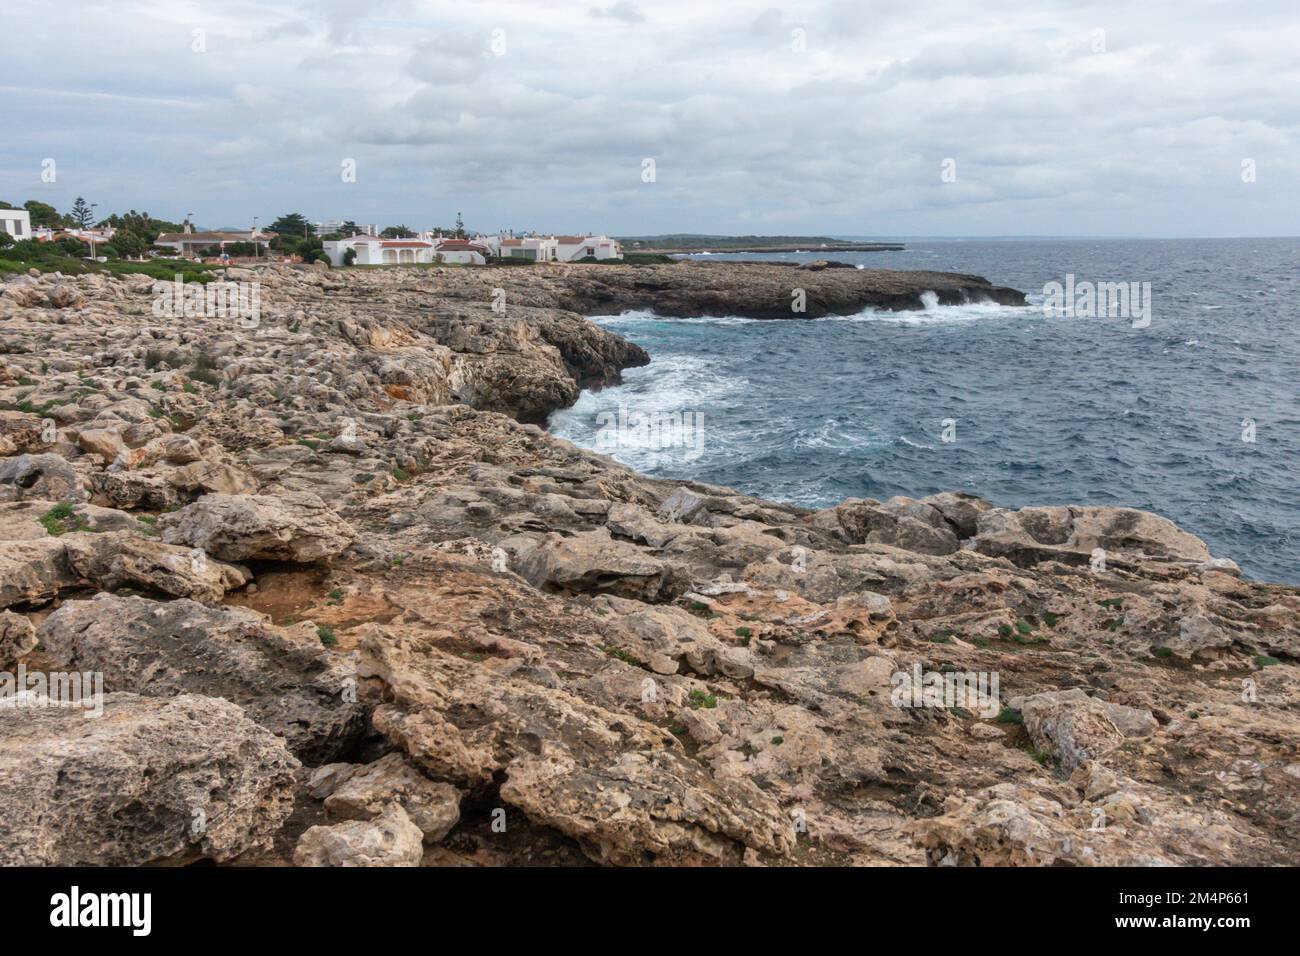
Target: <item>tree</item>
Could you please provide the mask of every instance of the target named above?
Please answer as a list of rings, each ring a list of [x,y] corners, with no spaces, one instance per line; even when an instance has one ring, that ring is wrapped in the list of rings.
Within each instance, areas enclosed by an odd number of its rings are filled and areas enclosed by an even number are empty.
[[[82,229],[88,229],[94,222],[93,206],[87,203],[83,197],[78,196],[75,200],[69,216],[70,220]]]
[[[62,217],[54,206],[35,200],[28,200],[23,206],[29,213],[32,226],[37,227],[57,227],[62,225]]]
[[[66,236],[56,240],[53,244],[65,255],[77,258],[83,258],[89,256],[90,252],[89,246],[85,243],[75,238]]]
[[[404,225],[397,225],[384,228],[380,235],[384,238],[412,238],[416,236],[415,232]]]
[[[161,233],[173,233],[183,231],[183,226],[176,223],[152,218],[149,213],[131,210],[125,214],[114,214],[105,219],[104,223],[114,228],[118,234],[125,230],[134,234],[147,244],[152,244]]]
[[[320,260],[329,263],[329,257],[323,248],[320,240],[311,239],[300,242],[295,252],[302,258],[304,263],[311,263]]]
[[[116,230],[111,244],[121,256],[127,258],[142,258],[152,241],[146,240],[136,233],[128,229],[115,227]]]
[[[0,230],[0,250],[14,244],[14,239],[6,232]],[[6,208],[13,208],[11,207],[3,207]]]
[[[345,266],[352,266],[356,259],[357,253],[355,248],[349,248],[344,253],[342,261]]]
[[[345,238],[349,238],[362,232],[361,228],[353,220],[349,220],[344,222],[342,226],[339,230]]]
[[[305,238],[315,235],[315,230],[301,213],[289,213],[279,217],[268,227],[270,231],[275,232],[283,236],[295,236]]]
[[[465,231],[464,224],[461,212],[458,211],[456,216],[455,227],[455,234],[457,238],[465,238]]]

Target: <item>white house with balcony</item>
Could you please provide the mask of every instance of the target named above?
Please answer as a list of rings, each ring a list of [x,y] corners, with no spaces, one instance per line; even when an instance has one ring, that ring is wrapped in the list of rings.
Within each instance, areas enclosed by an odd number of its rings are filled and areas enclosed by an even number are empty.
[[[30,219],[30,214],[27,210],[13,209],[0,209],[0,230],[7,234],[15,241],[28,240],[32,238],[32,229]]]

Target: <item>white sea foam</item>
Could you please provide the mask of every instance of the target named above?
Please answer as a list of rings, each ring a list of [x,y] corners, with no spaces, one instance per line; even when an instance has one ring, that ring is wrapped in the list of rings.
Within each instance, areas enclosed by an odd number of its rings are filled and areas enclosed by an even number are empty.
[[[584,390],[574,405],[553,414],[550,419],[550,432],[584,447],[605,451],[623,463],[643,471],[653,471],[663,468],[681,470],[685,465],[682,448],[626,446],[610,451],[598,447],[599,415],[624,408],[632,415],[654,419],[691,414],[701,437],[700,450],[707,455],[719,451],[728,438],[712,430],[715,411],[732,396],[750,386],[743,376],[722,376],[710,361],[698,356],[677,354],[655,358],[651,366],[625,370],[623,384],[595,391]]]
[[[660,316],[649,310],[634,310],[615,315],[589,316],[590,320],[603,327],[616,327],[651,321],[685,324],[731,325],[759,322],[765,320],[734,316],[704,316],[683,318]]]
[[[796,434],[793,441],[793,448],[800,450],[816,449],[836,451],[861,450],[879,442],[879,436],[871,434],[872,429],[864,427],[855,428],[840,422],[828,420],[814,427],[800,429]]]
[[[854,315],[825,317],[819,321],[878,322],[908,325],[953,324],[1000,318],[1022,318],[1035,314],[1032,306],[1008,306],[990,301],[973,302],[956,305],[944,305],[939,303],[937,294],[930,290],[922,294],[923,309],[894,311],[868,308]]]

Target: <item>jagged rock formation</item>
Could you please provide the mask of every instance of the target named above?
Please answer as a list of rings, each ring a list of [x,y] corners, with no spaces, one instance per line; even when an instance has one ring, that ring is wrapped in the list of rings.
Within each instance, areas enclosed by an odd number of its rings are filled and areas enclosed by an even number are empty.
[[[293,809],[296,762],[280,740],[248,719],[238,706],[209,696],[182,695],[162,700],[114,692],[103,697],[103,717],[89,717],[80,709],[13,701],[0,708],[0,865],[137,865],[147,863],[182,863],[203,857],[225,862],[271,842]]]
[[[348,271],[273,269],[233,277],[261,281],[261,320],[155,317],[148,280],[18,277],[0,288],[0,657],[34,674],[101,673],[111,721],[41,704],[36,692],[0,697],[0,840],[14,862],[146,863],[190,860],[345,865],[598,861],[613,864],[1292,864],[1300,862],[1300,592],[1241,578],[1236,566],[1163,518],[1129,509],[1070,506],[1010,509],[959,492],[806,510],[703,484],[652,479],[545,434],[537,422],[647,355],[572,311],[653,308],[666,314],[721,312],[778,317],[796,280],[817,308],[912,307],[927,289],[945,301],[1018,296],[969,277],[686,263],[682,265]]]

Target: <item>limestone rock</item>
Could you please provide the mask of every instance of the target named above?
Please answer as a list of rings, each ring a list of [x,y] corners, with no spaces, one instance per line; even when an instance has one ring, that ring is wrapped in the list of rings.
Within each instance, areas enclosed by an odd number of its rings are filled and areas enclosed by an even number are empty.
[[[81,501],[88,497],[77,472],[67,460],[57,454],[45,453],[41,454],[24,454],[16,457],[0,460],[0,501],[12,501],[28,499],[37,499],[55,501]]]
[[[184,598],[162,603],[141,598],[101,594],[88,601],[68,601],[42,623],[39,632],[47,654],[68,669],[102,672],[106,689],[162,697],[193,693],[225,698],[241,705],[250,717],[284,739],[290,750],[310,766],[333,759],[353,744],[362,730],[365,711],[344,692],[354,685],[351,664],[317,644],[304,643],[249,610],[228,607],[210,608]]]
[[[335,514],[319,497],[309,492],[291,492],[280,495],[243,495],[209,494],[178,512],[158,520],[164,542],[201,548],[221,560],[240,561],[254,559],[310,562],[333,556],[343,551],[356,536],[352,528]]]
[[[381,815],[369,820],[355,820],[330,826],[313,826],[303,834],[294,852],[294,865],[308,867],[338,866],[343,867],[413,867],[419,865],[423,852],[421,831],[395,802],[385,809]]]
[[[1009,700],[1008,705],[1022,712],[1025,728],[1037,746],[1055,751],[1060,755],[1064,770],[1070,771],[1088,761],[1102,756],[1119,745],[1127,737],[1149,735],[1158,725],[1151,712],[1099,700],[1076,688],[1064,691],[1047,692]]]
[[[454,786],[429,780],[401,754],[390,754],[373,763],[355,768],[325,799],[325,808],[332,816],[344,819],[370,820],[380,815],[388,802],[398,801],[410,819],[421,830],[425,843],[433,844],[443,839],[459,820],[460,793]]]
[[[792,830],[777,806],[756,787],[745,781],[714,778],[685,754],[660,728],[628,715],[611,712],[555,687],[550,689],[521,679],[496,677],[440,650],[375,630],[362,639],[361,673],[384,681],[393,701],[375,710],[374,726],[430,773],[474,789],[504,775],[501,798],[534,819],[576,838],[595,859],[613,863],[676,862],[738,862],[744,845],[784,855],[792,846]]]
[[[85,303],[86,299],[85,295],[75,287],[67,284],[57,284],[47,292],[49,303],[58,309],[79,307]]]
[[[1034,507],[1014,511],[998,508],[983,512],[978,518],[973,547],[986,554],[1008,557],[1020,563],[1048,560],[1069,560],[1082,564],[1098,548],[1130,561],[1150,559],[1203,563],[1211,558],[1204,542],[1158,515],[1126,508],[1069,506],[1048,508]]]
[[[0,669],[6,669],[29,653],[36,647],[38,642],[34,625],[27,617],[8,611],[0,611]]]
[[[689,582],[684,568],[674,562],[650,554],[626,542],[612,538],[606,528],[562,538],[553,536],[528,554],[521,563],[520,573],[535,585],[569,593],[607,593],[651,602],[667,600],[685,591]]]
[[[127,585],[206,602],[217,602],[230,590],[241,587],[252,578],[246,568],[196,556],[193,550],[166,544],[156,540],[125,532],[105,534],[84,534],[68,535],[63,538],[69,565],[74,574],[102,589],[111,590]]]
[[[103,717],[88,719],[80,708],[34,706],[0,706],[0,866],[120,866],[186,862],[203,856],[225,862],[269,843],[291,812],[297,762],[286,750],[282,741],[250,720],[239,707],[226,701],[188,694],[161,699],[119,693],[105,695]]]

